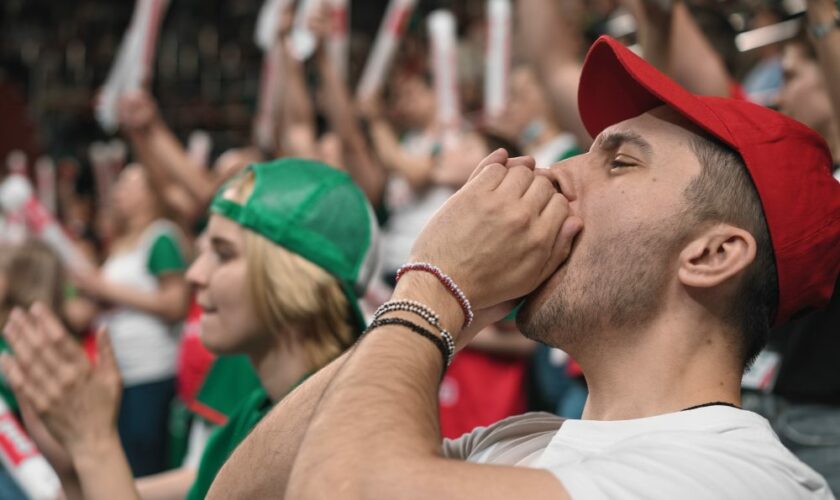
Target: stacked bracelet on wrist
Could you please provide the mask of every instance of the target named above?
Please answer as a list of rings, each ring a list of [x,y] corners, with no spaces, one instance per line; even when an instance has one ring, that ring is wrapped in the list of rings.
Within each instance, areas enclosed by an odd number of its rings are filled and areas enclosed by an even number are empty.
[[[440,333],[441,337],[447,348],[446,367],[450,364],[455,351],[455,343],[453,338],[449,332],[441,325],[438,315],[428,307],[418,302],[409,300],[398,300],[384,303],[376,310],[373,317],[375,322],[385,314],[398,311],[411,313],[421,317],[425,321],[437,329]]]
[[[443,362],[444,371],[449,365],[452,356],[452,352],[444,339],[435,335],[428,330],[406,319],[394,317],[376,319],[368,326],[363,335],[381,326],[396,325],[404,327],[430,340],[437,348],[441,354]]]
[[[429,273],[435,276],[446,289],[450,292],[460,305],[464,316],[464,321],[463,328],[469,327],[473,320],[474,316],[471,305],[466,296],[453,280],[435,265],[427,263],[408,263],[403,266],[397,271],[396,278],[397,283],[405,273],[412,271],[420,271]]]

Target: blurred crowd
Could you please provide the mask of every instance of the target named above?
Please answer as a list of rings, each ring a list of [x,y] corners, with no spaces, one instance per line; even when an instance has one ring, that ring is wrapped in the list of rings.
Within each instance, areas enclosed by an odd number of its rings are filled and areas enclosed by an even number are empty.
[[[119,131],[109,136],[94,120],[94,98],[132,12],[109,2],[62,2],[35,10],[36,2],[10,2],[4,5],[0,109],[6,109],[0,141],[3,216],[0,220],[0,324],[70,339],[64,361],[91,376],[112,357],[117,378],[102,376],[101,398],[66,406],[45,420],[34,395],[21,404],[3,376],[0,412],[18,418],[71,499],[90,491],[75,447],[54,430],[59,420],[76,436],[109,427],[109,410],[141,498],[201,498],[229,453],[272,404],[353,343],[365,318],[386,301],[423,225],[468,179],[478,162],[496,149],[534,157],[538,169],[586,151],[592,142],[576,111],[578,79],[585,51],[600,34],[613,35],[693,93],[749,100],[777,109],[817,131],[829,145],[840,177],[840,5],[833,0],[743,0],[518,0],[511,3],[510,56],[506,63],[502,110],[490,111],[484,98],[488,27],[485,1],[425,2],[410,7],[383,85],[368,93],[355,90],[386,12],[386,2],[351,2],[343,21],[331,2],[318,2],[304,23],[317,44],[310,58],[296,55],[291,34],[299,27],[294,1],[283,7],[272,47],[264,56],[251,40],[260,2],[199,2],[172,0],[159,38],[153,74],[144,86],[121,93],[115,107]],[[779,327],[744,377],[744,406],[768,417],[785,444],[840,492],[840,288],[829,307]],[[439,388],[442,436],[453,437],[506,417],[534,409],[579,418],[587,395],[585,374],[567,354],[525,338],[517,332],[514,314],[483,331],[455,357]],[[454,90],[436,66],[427,21],[440,8],[454,14],[456,39]],[[32,473],[4,457],[0,498],[32,497]],[[344,20],[349,31],[346,72],[329,51],[331,37]],[[347,194],[324,195],[349,178],[360,201]],[[354,265],[334,264],[323,248],[333,248]],[[275,72],[268,91],[259,89],[269,70]],[[33,312],[28,318],[16,317],[15,308]],[[455,94],[454,106],[440,96]]]

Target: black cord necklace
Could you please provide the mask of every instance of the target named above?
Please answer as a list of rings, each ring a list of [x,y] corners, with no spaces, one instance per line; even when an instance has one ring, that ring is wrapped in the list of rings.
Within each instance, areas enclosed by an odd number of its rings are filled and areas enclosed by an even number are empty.
[[[687,411],[706,407],[713,406],[725,406],[734,408],[741,409],[740,407],[734,404],[725,402],[718,401],[716,402],[710,402],[689,407],[680,411]]]

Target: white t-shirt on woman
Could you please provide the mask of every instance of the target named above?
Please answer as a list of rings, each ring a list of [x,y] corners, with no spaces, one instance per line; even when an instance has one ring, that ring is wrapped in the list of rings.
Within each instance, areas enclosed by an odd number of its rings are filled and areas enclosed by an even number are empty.
[[[107,328],[125,386],[131,386],[163,380],[175,376],[179,326],[167,323],[157,316],[125,306],[118,306],[100,315],[99,322]],[[183,271],[183,262],[177,246],[178,230],[175,225],[165,220],[157,220],[146,229],[134,247],[111,255],[103,265],[103,275],[106,280],[146,292],[156,291],[159,287],[158,275],[163,271]]]

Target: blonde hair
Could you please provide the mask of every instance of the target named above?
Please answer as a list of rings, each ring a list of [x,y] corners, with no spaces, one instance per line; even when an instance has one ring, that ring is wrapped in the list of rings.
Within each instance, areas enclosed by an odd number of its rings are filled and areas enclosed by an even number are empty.
[[[350,305],[337,279],[319,266],[271,241],[256,232],[245,229],[245,253],[247,261],[246,277],[249,295],[258,321],[263,328],[273,333],[284,332],[295,334],[297,338],[287,339],[300,344],[312,369],[317,369],[325,365],[350,346],[354,338],[354,330],[351,324]],[[243,204],[253,190],[255,176],[250,172],[241,178],[233,180],[225,193],[225,197]]]
[[[63,310],[66,283],[64,267],[58,255],[44,243],[36,240],[29,240],[10,251],[8,256],[4,260],[1,271],[5,274],[8,288],[5,295],[0,302],[0,326],[4,325],[12,309],[16,307],[27,308],[37,301],[41,302],[51,309],[63,319]]]

